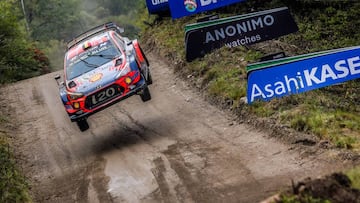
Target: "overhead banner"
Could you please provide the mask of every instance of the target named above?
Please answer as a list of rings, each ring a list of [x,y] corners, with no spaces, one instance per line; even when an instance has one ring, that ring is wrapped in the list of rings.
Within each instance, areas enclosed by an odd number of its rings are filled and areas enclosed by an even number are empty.
[[[146,4],[149,12],[151,14],[155,14],[163,12],[169,10],[169,5],[168,0],[146,0]]]
[[[263,62],[252,64],[247,67],[248,73],[248,77],[247,98],[249,104],[257,100],[261,100],[266,101],[292,94],[296,94],[343,82],[360,78],[360,46],[357,46],[308,54],[280,59],[267,62]]]
[[[191,24],[185,26],[185,37],[186,57],[187,61],[191,61],[199,57],[203,57],[207,53],[209,53],[213,50],[226,46],[232,48],[232,47],[243,46],[257,43],[272,39],[298,31],[298,28],[287,7],[280,8],[274,9],[259,12],[225,18],[212,20],[210,21]]]
[[[169,5],[171,13],[172,18],[174,19],[206,11],[211,10],[225,6],[235,3],[244,1],[246,0],[169,0]]]

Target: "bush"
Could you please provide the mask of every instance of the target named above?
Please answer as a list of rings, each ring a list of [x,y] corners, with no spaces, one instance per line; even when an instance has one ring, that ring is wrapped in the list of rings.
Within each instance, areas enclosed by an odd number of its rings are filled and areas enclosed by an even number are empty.
[[[24,79],[48,72],[49,66],[48,60],[42,52],[35,47],[27,37],[26,33],[23,29],[18,20],[18,11],[16,1],[10,0],[0,1],[0,74],[0,83],[10,82]]]

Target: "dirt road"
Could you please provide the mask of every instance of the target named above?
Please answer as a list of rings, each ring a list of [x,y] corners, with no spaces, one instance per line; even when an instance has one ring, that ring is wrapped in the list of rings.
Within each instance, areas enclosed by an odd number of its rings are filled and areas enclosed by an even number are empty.
[[[90,130],[81,133],[75,123],[70,122],[61,104],[56,83],[53,78],[54,73],[16,83],[1,89],[1,102],[13,116],[14,127],[10,132],[15,144],[17,153],[22,159],[21,163],[24,173],[30,178],[35,202],[257,202],[291,184],[291,180],[297,180],[309,176],[317,176],[336,169],[332,162],[330,153],[303,156],[303,152],[269,137],[266,133],[244,124],[236,124],[233,117],[208,104],[180,79],[173,75],[172,70],[154,54],[149,54],[154,83],[150,88],[153,100],[143,103],[138,95],[121,102],[89,118]]]

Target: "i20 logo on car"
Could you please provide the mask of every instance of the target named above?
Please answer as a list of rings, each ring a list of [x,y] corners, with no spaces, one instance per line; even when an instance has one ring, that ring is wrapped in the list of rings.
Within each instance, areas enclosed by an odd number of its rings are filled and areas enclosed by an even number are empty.
[[[61,76],[56,76],[55,78],[59,84],[60,96],[70,120],[77,123],[81,131],[87,130],[89,127],[87,120],[89,116],[131,96],[139,94],[143,102],[149,101],[151,97],[148,85],[152,84],[148,61],[137,40],[130,40],[120,34],[124,31],[115,24],[110,22],[91,29],[76,37],[67,44],[67,51],[65,55],[64,66],[64,80],[60,82]]]

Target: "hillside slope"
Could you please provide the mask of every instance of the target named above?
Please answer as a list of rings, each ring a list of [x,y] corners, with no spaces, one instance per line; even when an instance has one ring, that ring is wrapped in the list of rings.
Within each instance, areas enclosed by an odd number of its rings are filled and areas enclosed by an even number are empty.
[[[259,102],[252,105],[245,105],[242,98],[246,96],[246,64],[258,61],[260,57],[282,51],[288,56],[358,45],[360,44],[360,36],[356,30],[360,22],[359,18],[354,17],[360,15],[360,3],[352,1],[279,1],[260,1],[250,0],[245,3],[236,4],[208,13],[218,13],[221,17],[242,14],[285,6],[289,7],[300,30],[296,33],[277,39],[245,47],[238,47],[231,49],[224,47],[190,63],[185,61],[184,36],[184,26],[195,21],[204,14],[173,20],[169,17],[156,18],[155,16],[143,17],[151,26],[144,27],[141,37],[143,42],[147,43],[149,47],[153,47],[175,67],[174,71],[180,74],[208,96],[210,100],[234,112],[244,121],[252,120],[259,124],[266,128],[280,126],[284,129],[290,129],[316,136],[317,142],[324,141],[329,142],[332,147],[359,150],[360,144],[360,79],[341,84],[323,88],[302,94],[289,96],[281,99],[276,99],[269,102]],[[293,142],[292,138],[286,131],[285,136],[288,141]],[[269,122],[261,122],[264,118]]]
[[[167,60],[170,67],[174,67],[174,71],[189,83],[191,87],[197,89],[211,102],[236,115],[240,122],[250,123],[258,129],[271,130],[271,136],[288,143],[295,143],[307,146],[316,146],[325,150],[335,150],[339,151],[338,157],[343,160],[350,160],[354,166],[359,165],[360,135],[360,83],[359,79],[301,94],[273,100],[269,102],[259,102],[250,106],[244,103],[246,88],[246,67],[248,63],[256,62],[263,56],[274,53],[284,51],[287,56],[291,56],[326,50],[360,45],[360,35],[356,30],[360,23],[360,3],[353,1],[258,1],[250,0],[245,3],[229,6],[206,14],[218,14],[222,17],[242,14],[285,6],[289,8],[300,30],[296,33],[277,39],[245,47],[238,47],[231,49],[223,48],[207,55],[190,63],[185,61],[184,26],[194,22],[205,14],[188,17],[172,21],[169,17],[143,16],[142,20],[147,21],[141,36],[142,41],[146,43],[149,49],[152,49]],[[285,194],[290,196],[279,202],[326,202],[326,198],[335,202],[357,202],[359,197],[359,191],[352,189],[351,185],[359,187],[359,166],[348,172],[351,180],[340,174],[329,175],[321,179],[307,179],[296,184]]]

